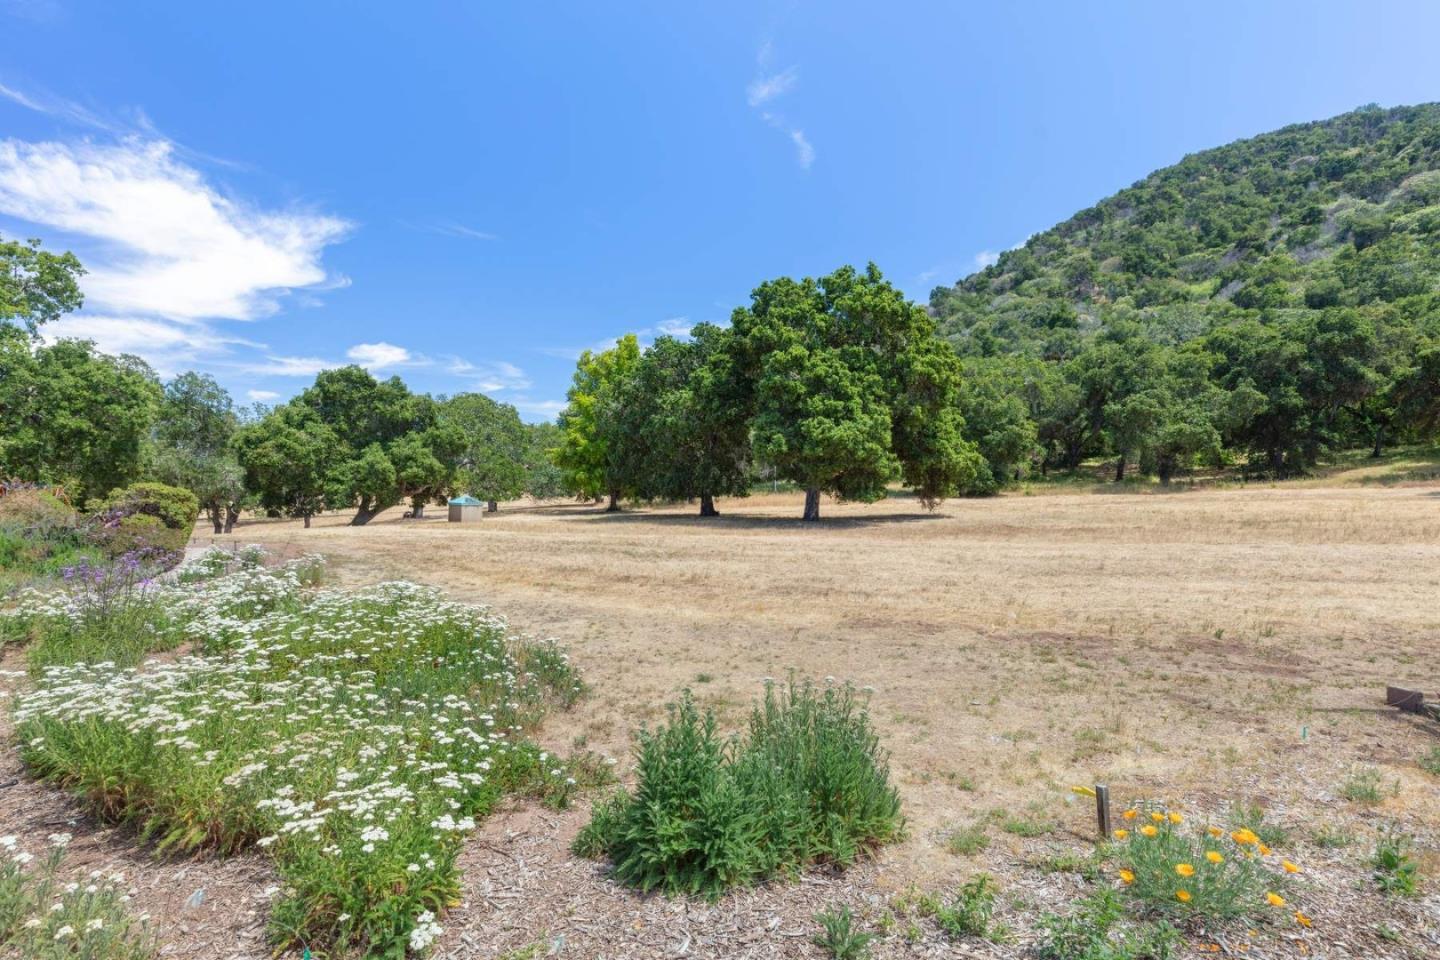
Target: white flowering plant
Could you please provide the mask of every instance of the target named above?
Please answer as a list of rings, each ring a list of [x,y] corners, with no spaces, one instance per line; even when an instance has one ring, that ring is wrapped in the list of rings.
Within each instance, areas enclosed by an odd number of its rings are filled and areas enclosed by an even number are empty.
[[[171,661],[127,668],[105,660],[49,667],[18,701],[15,716],[23,758],[33,774],[78,793],[104,818],[132,823],[162,851],[211,850],[226,853],[257,846],[273,857],[283,882],[272,906],[270,929],[278,947],[300,944],[377,956],[423,951],[440,931],[438,918],[459,896],[455,858],[463,837],[504,793],[527,792],[564,800],[574,785],[568,763],[546,754],[524,736],[550,706],[570,703],[583,687],[560,649],[512,637],[503,620],[482,608],[445,601],[433,590],[406,583],[384,583],[364,591],[306,590],[293,569],[240,565],[230,573],[177,586],[166,600],[168,616],[196,652]]]
[[[29,850],[14,835],[0,836],[0,955],[45,960],[80,957],[89,960],[151,960],[156,954],[156,945],[144,916],[133,916],[126,905],[130,899],[123,874],[98,869],[66,883],[60,869],[70,836],[63,833],[50,836],[48,847],[40,856]]]

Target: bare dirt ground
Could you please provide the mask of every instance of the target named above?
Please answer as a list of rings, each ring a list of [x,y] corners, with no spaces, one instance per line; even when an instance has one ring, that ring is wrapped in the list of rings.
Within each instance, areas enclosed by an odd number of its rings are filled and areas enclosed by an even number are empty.
[[[357,529],[342,515],[319,517],[308,531],[293,521],[245,521],[225,543],[263,543],[283,553],[324,552],[342,584],[401,578],[437,585],[458,599],[491,604],[521,631],[567,643],[593,691],[572,711],[547,720],[544,737],[559,750],[586,748],[628,760],[633,728],[664,719],[664,705],[686,687],[738,727],[766,677],[836,677],[874,688],[872,710],[903,798],[910,838],[844,876],[816,870],[799,883],[743,892],[714,906],[638,897],[608,882],[601,867],[569,856],[566,846],[586,814],[519,808],[489,819],[466,853],[466,903],[450,915],[438,956],[480,959],[526,948],[564,957],[819,957],[811,914],[844,901],[875,923],[906,889],[947,890],[980,870],[1001,880],[1003,916],[1017,931],[1010,944],[945,943],[928,924],[912,944],[900,926],[877,945],[877,956],[1023,956],[1039,911],[1063,908],[1085,884],[1056,859],[1091,849],[1094,809],[1071,786],[1108,782],[1120,803],[1151,797],[1200,818],[1222,817],[1231,802],[1258,801],[1290,832],[1284,851],[1307,868],[1295,899],[1316,922],[1302,931],[1286,911],[1255,931],[1192,932],[1195,945],[1248,956],[1433,957],[1440,953],[1440,781],[1415,762],[1440,742],[1440,728],[1382,707],[1387,681],[1440,691],[1440,485],[1346,486],[1339,482],[1155,494],[1085,492],[950,502],[930,514],[906,497],[868,506],[825,503],[821,524],[801,523],[798,493],[721,502],[722,518],[700,521],[689,507],[630,509],[616,516],[585,504],[505,505],[476,525],[402,519],[398,508]],[[1381,898],[1369,881],[1369,858],[1381,826],[1414,834],[1422,867],[1434,877],[1418,899]],[[969,856],[948,852],[950,833],[977,823],[990,835],[989,849]],[[1370,769],[1379,774],[1379,803],[1345,800],[1345,786]]]

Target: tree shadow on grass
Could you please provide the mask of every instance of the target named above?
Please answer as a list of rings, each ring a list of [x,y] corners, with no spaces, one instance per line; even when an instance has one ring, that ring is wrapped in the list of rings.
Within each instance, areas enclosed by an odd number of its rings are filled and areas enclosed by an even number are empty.
[[[760,515],[726,511],[715,517],[703,517],[690,513],[657,513],[635,508],[614,512],[605,512],[604,507],[582,506],[577,510],[566,509],[562,515],[567,519],[583,519],[598,523],[648,525],[670,528],[691,527],[718,530],[773,530],[796,529],[821,530],[856,529],[947,520],[947,515],[937,513],[900,513],[877,516],[849,516],[827,517],[823,514],[818,521],[804,521],[798,512],[793,516]]]

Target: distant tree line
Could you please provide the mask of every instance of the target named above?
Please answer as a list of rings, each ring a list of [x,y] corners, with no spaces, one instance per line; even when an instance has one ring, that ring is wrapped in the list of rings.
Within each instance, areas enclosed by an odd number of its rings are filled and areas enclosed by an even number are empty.
[[[0,241],[0,478],[60,485],[78,505],[99,503],[112,492],[144,479],[191,490],[216,533],[228,532],[246,507],[307,520],[322,509],[356,510],[354,522],[363,523],[385,508],[407,501],[418,516],[426,506],[463,490],[495,503],[527,494],[546,499],[567,493],[548,451],[559,444],[555,424],[525,425],[514,407],[475,393],[436,398],[411,392],[398,377],[380,381],[356,366],[323,371],[296,399],[272,409],[239,407],[211,376],[188,371],[164,383],[139,357],[102,355],[86,340],[62,339],[46,344],[38,336],[43,325],[82,305],[79,281],[85,271],[72,255],[48,253],[37,244]]]

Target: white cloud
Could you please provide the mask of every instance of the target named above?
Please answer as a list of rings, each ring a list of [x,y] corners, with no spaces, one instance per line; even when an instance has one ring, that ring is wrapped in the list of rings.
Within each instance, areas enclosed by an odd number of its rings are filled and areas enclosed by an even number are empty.
[[[790,92],[799,83],[799,65],[791,65],[778,73],[768,72],[768,67],[773,55],[773,44],[767,39],[761,46],[757,55],[757,68],[760,72],[746,88],[747,101],[750,106],[758,110],[765,123],[786,133],[794,146],[797,164],[804,171],[808,171],[816,159],[816,151],[802,129],[789,123],[783,115],[765,106]]]
[[[101,352],[109,354],[132,354],[143,357],[162,377],[168,377],[204,362],[230,355],[236,345],[263,349],[263,345],[228,335],[207,322],[176,323],[161,318],[80,313],[65,316],[41,329],[47,343],[64,338],[91,340]]]
[[[277,392],[268,390],[252,389],[247,391],[246,395],[249,400],[253,402],[266,403],[271,403],[279,399],[281,395]]]
[[[555,400],[533,400],[523,397],[508,400],[519,412],[540,416],[549,419],[560,413],[567,405],[565,401]]]
[[[33,111],[45,113],[50,112],[39,101],[20,91],[0,83],[0,96]]]
[[[493,233],[472,228],[459,223],[447,222],[433,225],[428,228],[434,232],[461,238],[488,241],[498,240],[499,236]]]
[[[533,384],[523,369],[507,361],[493,361],[476,364],[455,356],[446,367],[449,373],[473,381],[474,387],[482,392],[489,393],[510,390],[526,390]]]
[[[814,162],[815,156],[815,150],[805,136],[803,131],[799,129],[790,130],[790,136],[796,148],[797,162],[803,170],[808,170]]]
[[[983,250],[976,254],[973,259],[973,263],[976,270],[981,270],[998,262],[999,256],[998,252],[987,250]]]
[[[747,86],[747,100],[750,106],[756,107],[786,93],[795,86],[799,78],[798,66],[791,66],[778,74],[758,77]]]
[[[83,283],[89,305],[118,314],[149,314],[183,321],[210,318],[249,320],[274,313],[284,292],[334,283],[320,262],[324,248],[344,237],[350,225],[337,218],[304,212],[260,210],[222,195],[195,169],[177,160],[169,141],[129,138],[113,144],[0,141],[0,213],[96,241],[99,247],[87,257],[89,273]]]
[[[279,356],[267,356],[262,360],[215,364],[248,376],[313,377],[323,370],[335,368],[344,365],[332,360],[314,357]]]
[[[357,344],[348,349],[346,355],[349,360],[372,371],[395,367],[425,365],[430,361],[414,355],[406,348],[383,342]]]

